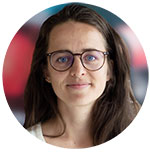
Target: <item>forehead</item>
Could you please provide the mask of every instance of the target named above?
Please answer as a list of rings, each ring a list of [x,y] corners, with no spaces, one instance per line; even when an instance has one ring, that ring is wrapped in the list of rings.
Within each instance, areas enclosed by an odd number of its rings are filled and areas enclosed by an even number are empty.
[[[69,21],[58,25],[54,27],[50,33],[49,40],[49,49],[52,50],[68,49],[73,50],[79,50],[87,48],[92,48],[104,50],[106,45],[105,41],[102,35],[94,26],[84,23],[72,21]]]

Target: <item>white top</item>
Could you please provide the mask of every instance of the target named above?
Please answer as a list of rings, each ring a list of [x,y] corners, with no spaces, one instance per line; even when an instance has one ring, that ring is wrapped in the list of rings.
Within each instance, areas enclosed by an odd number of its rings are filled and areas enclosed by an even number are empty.
[[[41,123],[39,123],[27,129],[30,133],[39,139],[45,142],[46,142],[43,135],[41,125]]]

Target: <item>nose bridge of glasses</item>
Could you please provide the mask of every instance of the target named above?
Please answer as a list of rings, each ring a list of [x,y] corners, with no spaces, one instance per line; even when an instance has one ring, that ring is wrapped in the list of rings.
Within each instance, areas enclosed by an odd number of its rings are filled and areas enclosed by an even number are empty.
[[[79,53],[75,53],[75,54],[72,55],[74,56],[81,56],[83,54]]]
[[[80,61],[82,62],[81,59],[82,54],[78,53],[71,53],[73,57],[73,63],[74,65],[75,57],[75,56],[79,56]]]
[[[81,57],[83,55],[79,53],[74,53],[76,54],[72,54],[74,58],[72,66],[74,67],[72,68],[76,67],[77,68],[81,68],[81,65],[83,69],[83,65]],[[75,56],[78,56],[80,58],[75,58]]]
[[[74,53],[76,54],[72,54],[75,59],[75,56],[79,56],[80,57],[80,61],[81,59],[82,54],[78,53]]]

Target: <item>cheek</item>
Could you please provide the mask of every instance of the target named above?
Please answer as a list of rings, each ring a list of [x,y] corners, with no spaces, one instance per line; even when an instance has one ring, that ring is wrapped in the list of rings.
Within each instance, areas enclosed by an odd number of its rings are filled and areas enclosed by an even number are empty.
[[[61,79],[60,81],[59,77],[55,78],[54,79],[52,78],[51,80],[51,84],[54,91],[56,95],[56,96],[60,96],[61,92],[62,92],[61,89],[62,88],[61,85]]]
[[[57,96],[60,96],[58,95],[62,93],[62,92],[64,81],[66,77],[63,73],[55,72],[54,72],[50,74],[51,79],[51,83],[54,91]]]
[[[100,88],[98,89],[103,90],[105,88],[107,80],[107,76],[105,75],[97,75],[97,78],[95,82],[97,88]]]
[[[50,66],[48,68],[48,72],[49,78],[50,80],[52,85],[56,85],[57,83],[57,82],[61,81],[62,75],[61,73],[56,71]]]
[[[51,78],[51,83],[53,87],[54,88],[59,87],[59,86],[63,80],[63,77],[59,74],[55,74],[53,75],[52,73]]]
[[[100,71],[98,71],[98,72],[94,74],[93,78],[94,82],[93,82],[97,92],[101,92],[99,93],[102,94],[105,88],[106,84],[106,83],[109,79],[109,77],[107,73],[107,69],[106,71],[107,67],[106,69],[100,69]]]

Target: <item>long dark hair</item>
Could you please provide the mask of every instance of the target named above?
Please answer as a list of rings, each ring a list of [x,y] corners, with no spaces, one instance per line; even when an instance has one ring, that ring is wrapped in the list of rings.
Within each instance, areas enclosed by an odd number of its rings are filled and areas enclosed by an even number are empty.
[[[51,85],[45,81],[43,71],[47,65],[46,54],[48,47],[48,42],[50,33],[53,28],[57,25],[65,22],[70,20],[78,22],[86,23],[91,25],[98,29],[103,36],[107,44],[106,48],[109,53],[108,63],[110,67],[111,71],[111,79],[107,82],[106,87],[103,93],[95,103],[91,115],[92,119],[91,128],[91,132],[93,139],[93,145],[97,145],[105,142],[111,139],[117,135],[125,129],[129,125],[136,115],[139,109],[139,106],[132,92],[130,81],[130,74],[128,52],[121,38],[115,31],[99,14],[92,10],[84,6],[77,4],[71,4],[64,7],[61,11],[54,15],[48,18],[43,24],[40,30],[39,36],[37,40],[33,56],[30,74],[28,80],[25,90],[24,96],[25,106],[25,114],[26,114],[24,126],[26,129],[40,122],[45,122],[46,120],[58,117],[61,118],[64,125],[64,130],[60,136],[65,132],[65,122],[63,121],[63,117],[59,112],[57,105],[57,98],[55,94]]]

